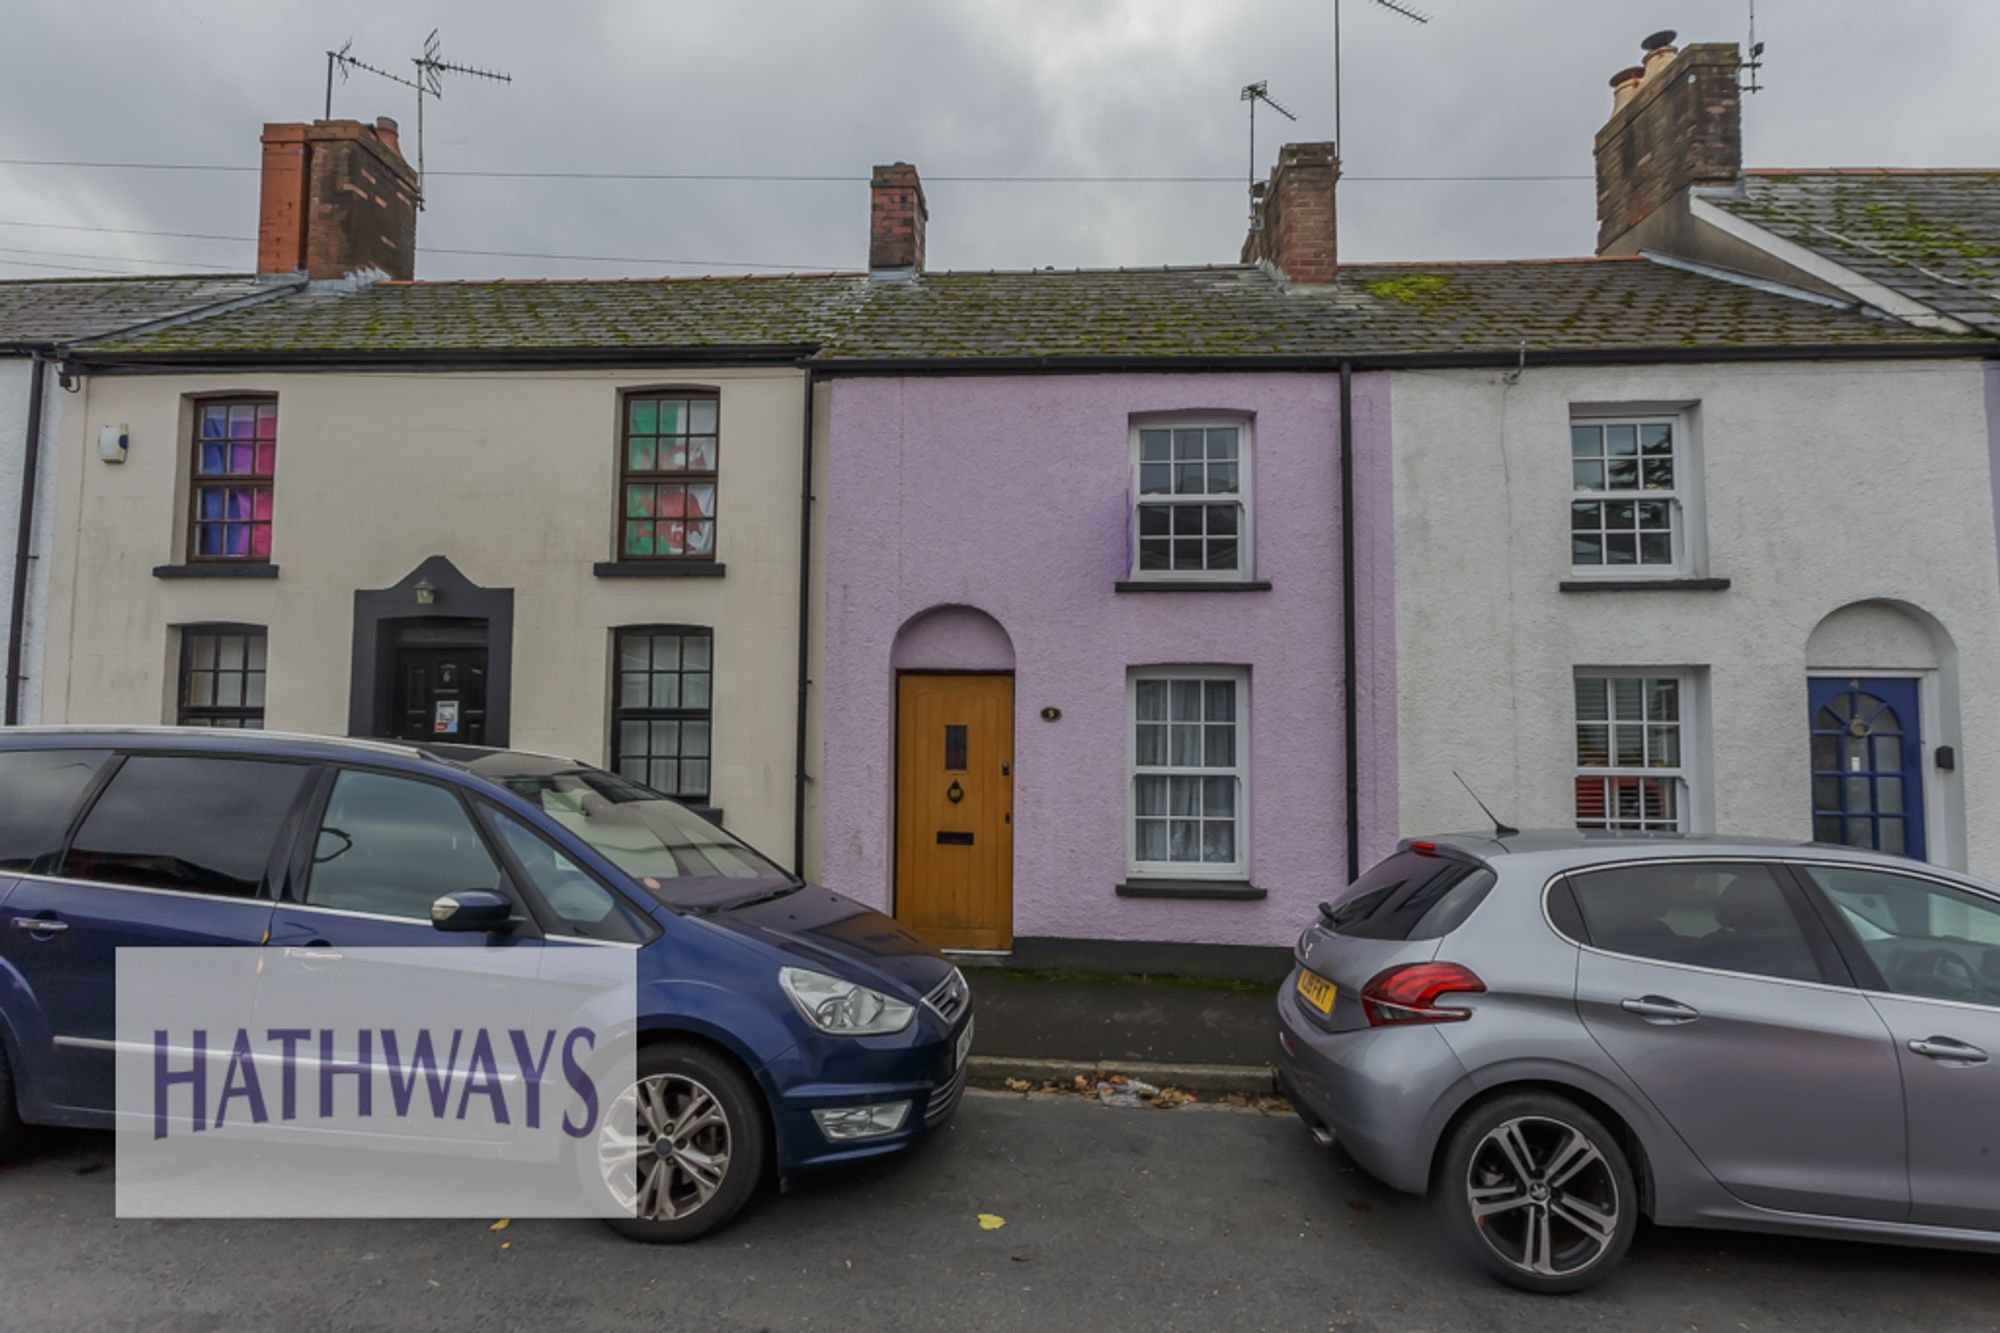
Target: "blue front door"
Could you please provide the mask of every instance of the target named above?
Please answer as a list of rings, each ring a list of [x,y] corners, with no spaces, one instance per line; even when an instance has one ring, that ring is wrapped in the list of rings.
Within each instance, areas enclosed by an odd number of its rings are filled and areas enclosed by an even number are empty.
[[[1918,681],[1906,678],[1841,678],[1814,678],[1808,683],[1811,739],[1813,829],[1814,841],[1841,844],[1923,859],[1926,851]]]

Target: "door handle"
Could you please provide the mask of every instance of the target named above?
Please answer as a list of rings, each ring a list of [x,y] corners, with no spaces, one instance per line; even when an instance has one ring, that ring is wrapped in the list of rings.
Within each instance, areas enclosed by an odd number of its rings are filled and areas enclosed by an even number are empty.
[[[68,930],[68,923],[57,920],[44,918],[17,917],[13,919],[13,924],[16,928],[39,934],[47,933],[51,934]]]
[[[1909,1041],[1908,1048],[1914,1053],[1944,1062],[1974,1065],[1986,1063],[1989,1057],[1986,1052],[1974,1046],[1948,1037],[1934,1036],[1926,1039],[1917,1039]]]
[[[303,947],[289,946],[283,949],[283,957],[315,962],[341,961],[345,955],[329,947]]]
[[[1621,1009],[1657,1024],[1680,1024],[1693,1021],[1701,1017],[1697,1010],[1667,998],[1658,996],[1646,996],[1638,998],[1627,998],[1620,1002]]]

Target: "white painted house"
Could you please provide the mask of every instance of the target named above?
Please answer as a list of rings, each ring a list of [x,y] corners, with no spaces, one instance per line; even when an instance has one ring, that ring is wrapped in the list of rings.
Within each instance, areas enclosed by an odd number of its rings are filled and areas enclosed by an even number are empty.
[[[245,276],[206,276],[0,281],[0,512],[8,515],[0,524],[13,539],[0,538],[0,608],[4,608],[7,642],[4,719],[8,724],[39,720],[48,569],[45,559],[56,477],[51,451],[58,436],[70,378],[59,369],[66,348],[74,343],[219,309],[262,296],[268,288]]]
[[[1940,173],[1742,173],[1734,47],[1662,48],[1616,82],[1616,109],[1597,139],[1601,252],[1704,274],[1730,286],[1876,322],[1883,345],[1818,346],[1794,335],[1752,347],[1717,338],[1660,339],[1658,354],[1587,365],[1555,354],[1501,373],[1466,369],[1403,373],[1393,381],[1400,823],[1406,832],[1479,825],[1455,771],[1514,825],[1725,832],[1847,842],[2000,877],[2000,375],[2000,176],[1939,182]],[[1951,263],[1914,253],[1915,238],[1950,234]],[[1889,345],[1901,332],[1928,332],[1932,346]],[[1861,235],[1864,218],[1894,219],[1883,231]]]

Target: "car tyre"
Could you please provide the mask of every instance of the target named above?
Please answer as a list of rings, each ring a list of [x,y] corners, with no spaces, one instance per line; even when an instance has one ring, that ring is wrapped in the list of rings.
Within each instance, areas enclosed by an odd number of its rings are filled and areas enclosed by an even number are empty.
[[[1457,1126],[1446,1146],[1432,1190],[1445,1228],[1474,1260],[1507,1285],[1539,1294],[1561,1294],[1582,1290],[1603,1279],[1622,1260],[1636,1232],[1640,1199],[1632,1168],[1618,1140],[1597,1117],[1574,1102],[1553,1093],[1527,1092],[1505,1095],[1477,1108]]]
[[[581,1164],[588,1187],[611,1195],[612,1206],[632,1213],[605,1218],[610,1228],[629,1238],[650,1243],[684,1243],[704,1237],[730,1221],[752,1197],[765,1175],[772,1141],[758,1089],[731,1059],[710,1047],[688,1042],[667,1042],[643,1047],[637,1054],[637,1081],[607,1107],[591,1151]],[[638,1141],[627,1143],[615,1128],[621,1123],[637,1123]],[[630,1161],[630,1175],[618,1164]]]

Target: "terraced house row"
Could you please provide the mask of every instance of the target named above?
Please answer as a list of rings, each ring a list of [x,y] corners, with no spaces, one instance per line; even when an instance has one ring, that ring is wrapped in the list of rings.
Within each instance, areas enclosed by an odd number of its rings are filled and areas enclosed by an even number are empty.
[[[1302,915],[1401,835],[1483,822],[1455,773],[1514,824],[1819,837],[2000,875],[2000,174],[1912,170],[1759,172],[1742,167],[1733,46],[1691,45],[1621,76],[1597,142],[1600,253],[1575,260],[1385,265],[1339,262],[1332,146],[1285,146],[1237,262],[1187,268],[943,273],[925,265],[928,208],[915,166],[875,169],[865,272],[779,277],[643,281],[416,281],[416,183],[389,122],[267,126],[257,275],[0,284],[0,408],[21,533],[12,561],[8,720],[232,726],[511,745],[601,762],[709,811],[757,845],[948,947],[1099,964],[1234,969],[1288,944]]]

